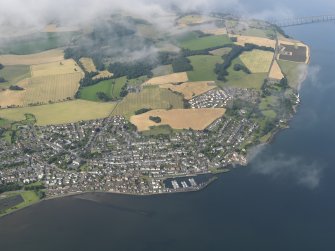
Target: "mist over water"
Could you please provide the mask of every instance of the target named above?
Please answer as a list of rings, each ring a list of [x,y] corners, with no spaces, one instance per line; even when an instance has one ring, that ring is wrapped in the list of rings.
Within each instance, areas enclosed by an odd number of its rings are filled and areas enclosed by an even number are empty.
[[[335,216],[334,184],[335,174],[335,156],[333,152],[335,140],[334,126],[335,122],[334,106],[335,78],[333,61],[335,37],[335,23],[325,23],[285,29],[288,34],[310,45],[312,58],[309,74],[300,91],[302,103],[290,124],[291,128],[279,133],[272,144],[265,146],[246,168],[239,167],[227,174],[221,176],[219,180],[201,192],[147,197],[141,197],[101,194],[89,194],[44,202],[0,219],[0,250],[35,250],[72,250],[176,250],[253,250],[261,251],[334,250]],[[313,15],[313,8],[319,14],[330,12],[334,4],[330,1],[319,1],[311,4],[306,2],[300,10],[303,1],[291,1],[283,0],[281,5],[300,15]],[[260,13],[275,6],[278,2],[258,1],[256,7],[246,1],[242,1],[248,9]]]

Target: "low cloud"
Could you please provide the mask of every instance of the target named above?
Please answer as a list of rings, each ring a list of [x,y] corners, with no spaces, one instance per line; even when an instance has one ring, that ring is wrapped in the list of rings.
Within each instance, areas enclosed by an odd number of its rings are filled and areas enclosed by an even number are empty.
[[[254,172],[265,175],[269,176],[275,179],[287,179],[287,181],[291,181],[310,189],[316,189],[320,184],[322,178],[323,170],[323,165],[314,160],[310,162],[304,158],[297,156],[291,156],[286,154],[280,153],[272,155],[266,154],[260,154],[265,150],[265,146],[255,147],[248,157],[251,162],[251,167]]]

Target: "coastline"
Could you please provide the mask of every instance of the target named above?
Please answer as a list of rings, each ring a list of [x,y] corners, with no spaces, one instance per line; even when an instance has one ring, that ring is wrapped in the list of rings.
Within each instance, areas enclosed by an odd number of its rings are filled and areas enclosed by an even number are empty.
[[[218,180],[218,176],[219,174],[223,174],[230,171],[226,171],[215,175],[202,185],[198,186],[195,188],[183,189],[158,193],[139,193],[141,194],[135,193],[120,192],[112,191],[84,191],[71,193],[55,196],[50,197],[42,199],[25,207],[17,209],[14,210],[8,213],[1,216],[0,215],[0,220],[10,215],[12,215],[20,211],[31,207],[39,204],[43,202],[48,201],[78,196],[86,194],[105,194],[130,196],[141,197],[147,197],[174,194],[191,193],[200,192],[207,188],[216,181]],[[179,178],[184,177],[192,177],[189,175],[187,176],[179,176]],[[211,174],[209,173],[203,173],[206,174]]]

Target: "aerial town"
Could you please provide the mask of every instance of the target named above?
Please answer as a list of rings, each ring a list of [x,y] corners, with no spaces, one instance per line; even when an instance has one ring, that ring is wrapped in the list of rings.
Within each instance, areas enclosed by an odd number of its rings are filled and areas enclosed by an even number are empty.
[[[225,171],[230,164],[246,164],[246,154],[243,150],[244,143],[250,141],[253,132],[257,129],[257,124],[247,119],[242,112],[240,116],[229,117],[225,116],[215,121],[204,131],[185,130],[168,135],[161,135],[148,137],[137,132],[133,125],[121,116],[114,116],[103,119],[69,124],[49,126],[23,125],[18,132],[16,144],[8,144],[2,139],[1,143],[0,156],[1,160],[0,183],[26,183],[43,182],[47,196],[56,196],[87,191],[104,191],[134,194],[148,194],[198,190],[205,184],[197,184],[193,179],[187,184],[183,182],[179,184],[174,180],[172,182],[173,188],[166,188],[163,181],[169,178],[178,177],[196,176],[200,174],[213,173]],[[230,93],[223,91],[209,92],[198,97],[190,102],[200,107],[211,107],[215,104],[223,104],[232,99],[231,93],[236,93],[231,89]],[[246,95],[243,91],[237,95],[251,99],[255,98],[252,92]]]

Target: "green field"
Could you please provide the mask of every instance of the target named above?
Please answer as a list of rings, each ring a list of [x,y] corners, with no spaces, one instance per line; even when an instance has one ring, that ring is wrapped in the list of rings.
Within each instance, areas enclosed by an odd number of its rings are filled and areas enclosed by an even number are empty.
[[[5,88],[11,86],[9,85],[14,85],[18,83],[21,80],[31,77],[30,66],[20,65],[17,65],[13,66],[6,66],[1,70],[0,71],[0,76],[6,79],[8,82],[0,84],[0,87],[4,87]]]
[[[148,136],[152,136],[165,135],[169,135],[173,133],[173,129],[168,125],[163,125],[159,126],[155,126],[150,128],[151,129],[143,132],[142,133],[143,135]]]
[[[0,118],[0,128],[6,128],[10,127],[11,121],[10,121],[6,119]]]
[[[227,86],[239,88],[252,88],[260,90],[264,82],[264,78],[265,80],[267,76],[267,73],[261,73],[247,74],[242,71],[235,71],[233,68],[234,65],[238,63],[243,65],[243,62],[238,58],[237,58],[233,60],[232,65],[228,68],[228,72],[229,74],[227,78],[227,82],[218,82],[219,85],[223,87],[223,86]]]
[[[271,119],[275,119],[277,115],[275,111],[271,110],[265,110],[261,112],[263,113],[262,114],[266,117]]]
[[[76,101],[71,101],[47,105],[27,107],[23,108],[4,109],[0,110],[0,117],[10,120],[17,121],[21,121],[25,119],[25,114],[32,114],[36,117],[38,125],[45,125],[60,124],[77,122],[83,120],[90,120],[104,118],[108,116],[113,110],[115,106],[115,103],[102,103],[80,100],[74,100]]]
[[[40,199],[37,194],[33,191],[22,191],[18,192],[9,192],[5,194],[8,197],[16,196],[17,195],[21,195],[22,199],[23,197],[24,202],[21,203],[0,213],[0,217],[7,214],[19,209],[29,206],[40,201]]]
[[[161,65],[163,66],[159,66],[152,70],[152,72],[154,76],[154,77],[159,76],[161,76],[171,74],[173,73],[172,65]]]
[[[271,29],[263,29],[253,28],[249,28],[242,32],[242,35],[249,36],[261,37],[266,38],[274,38],[275,36],[275,32]]]
[[[259,105],[259,109],[262,110],[267,110],[272,109],[272,107],[278,106],[278,98],[275,96],[269,96],[265,98],[262,98],[261,103]]]
[[[106,80],[102,81],[97,84],[91,86],[85,87],[80,90],[80,98],[86,100],[95,101],[99,101],[99,100],[96,94],[99,92],[103,92],[110,98],[119,98],[121,89],[124,85],[126,82],[126,77],[122,77],[122,78]],[[115,86],[114,84],[115,81]]]
[[[160,88],[156,86],[151,87],[147,87],[143,89],[140,93],[131,93],[120,102],[112,114],[119,115],[123,115],[129,117],[134,114],[134,112],[142,108],[159,109],[179,108],[183,108],[183,97],[168,90]]]
[[[225,47],[227,48],[222,48],[211,51],[210,50],[210,54],[214,55],[215,56],[219,56],[221,57],[225,55],[229,54],[232,49],[233,48]]]
[[[283,73],[287,78],[290,86],[295,89],[298,89],[301,80],[301,74],[305,68],[306,66],[305,64],[288,61],[280,60],[278,60],[279,65]]]
[[[228,36],[226,35],[222,35],[218,36],[207,36],[198,38],[190,37],[190,39],[185,40],[181,42],[180,41],[180,46],[183,48],[191,50],[200,50],[209,48],[213,47],[222,46],[226,44],[230,44],[231,42]]]
[[[184,43],[189,41],[194,40],[199,38],[199,36],[196,32],[190,31],[191,32],[187,32],[180,35],[176,36],[177,41],[180,45],[180,43]]]
[[[60,33],[37,33],[27,36],[20,37],[12,41],[4,43],[0,48],[0,54],[12,54],[23,55],[36,53],[65,46],[70,43],[73,38],[79,33],[77,32],[62,32]]]
[[[213,81],[217,80],[217,76],[214,71],[216,63],[223,63],[222,57],[218,56],[198,55],[197,56],[193,56],[189,57],[190,60],[193,67],[193,71],[188,72],[189,81]]]

